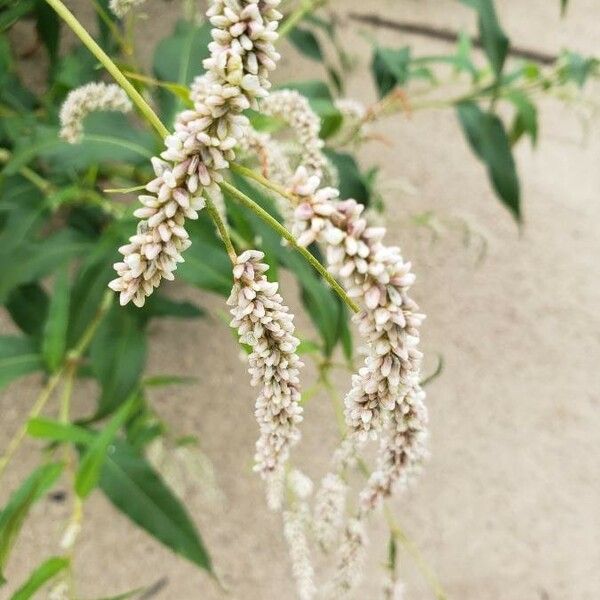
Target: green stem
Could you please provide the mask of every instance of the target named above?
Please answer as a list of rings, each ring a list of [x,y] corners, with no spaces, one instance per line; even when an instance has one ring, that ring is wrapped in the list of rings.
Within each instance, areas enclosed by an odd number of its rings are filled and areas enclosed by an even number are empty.
[[[294,205],[298,202],[298,198],[292,193],[282,186],[266,178],[259,173],[247,167],[234,163],[230,163],[230,169],[231,171],[253,180],[283,197],[286,198]]]
[[[249,197],[229,183],[225,181],[219,184],[221,189],[248,208],[272,228],[304,257],[321,275],[344,302],[352,312],[359,312],[359,307],[348,296],[341,286],[318,260],[305,248],[299,245],[291,232],[289,231],[272,216]]]
[[[324,0],[302,0],[301,5],[293,12],[288,16],[279,28],[278,32],[280,38],[285,37],[308,13],[325,3]]]
[[[19,168],[19,173],[26,179],[28,180],[36,187],[45,194],[49,192],[52,188],[52,184],[27,166]],[[8,162],[11,156],[11,152],[3,148],[0,148],[0,163],[4,163]]]
[[[90,51],[126,92],[133,102],[148,121],[156,130],[163,139],[169,134],[169,132],[154,111],[106,53],[101,48],[61,0],[45,0],[50,5]]]
[[[112,291],[107,291],[99,308],[96,314],[73,349],[66,353],[61,367],[50,377],[38,396],[37,400],[28,414],[27,418],[15,434],[10,441],[6,451],[0,459],[0,477],[24,438],[27,430],[27,424],[30,419],[35,418],[39,415],[52,395],[55,389],[65,372],[69,370],[69,365],[76,364],[86,350],[92,340],[96,330],[111,304],[113,296]]]
[[[206,197],[206,208],[210,215],[218,230],[232,264],[235,265],[237,261],[237,255],[225,224],[221,216],[212,199]]]

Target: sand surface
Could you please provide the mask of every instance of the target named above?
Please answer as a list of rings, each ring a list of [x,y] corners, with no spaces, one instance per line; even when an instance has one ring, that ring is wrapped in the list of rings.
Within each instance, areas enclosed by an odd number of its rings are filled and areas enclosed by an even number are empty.
[[[526,225],[521,233],[490,191],[483,168],[470,156],[452,111],[417,112],[409,119],[401,115],[378,126],[394,148],[371,144],[360,151],[363,166],[381,165],[388,210],[389,238],[399,242],[419,277],[413,293],[429,316],[422,336],[429,370],[438,354],[444,357],[445,371],[429,388],[432,458],[417,487],[393,502],[400,522],[423,553],[452,600],[597,600],[600,596],[600,489],[598,459],[600,452],[600,290],[598,260],[600,253],[600,145],[597,121],[584,130],[574,111],[550,99],[541,103],[541,140],[534,152],[526,141],[519,145],[518,163],[523,185]],[[216,317],[191,323],[165,320],[153,325],[149,372],[196,375],[198,384],[154,393],[151,402],[178,432],[199,434],[204,451],[213,461],[224,501],[215,503],[198,493],[188,496],[189,507],[233,599],[268,600],[295,598],[278,516],[266,511],[260,481],[249,471],[256,431],[252,413],[253,394],[233,340]],[[75,565],[81,598],[106,596],[167,577],[167,586],[154,596],[158,600],[214,600],[225,597],[207,577],[136,529],[99,494],[94,494],[88,505]],[[502,0],[498,8],[515,44],[552,52],[563,46],[600,55],[600,8],[595,0],[574,0],[568,20],[558,19],[558,0]],[[57,539],[69,506],[45,500],[36,507],[6,571],[13,582],[21,581],[43,556],[58,552]],[[352,9],[456,28],[472,26],[473,18],[456,2],[448,0],[340,1],[334,3],[341,15]],[[296,454],[299,464],[315,478],[323,474],[336,440],[334,417],[326,397],[317,396],[308,406],[303,442]],[[351,25],[345,38],[359,62],[349,79],[350,94],[370,103],[374,96],[367,68],[367,43],[357,30],[371,31],[383,44],[413,43],[416,54],[445,51],[444,44]],[[39,381],[34,377],[11,387],[0,399],[0,446],[4,446],[32,403]],[[386,530],[376,519],[372,526],[367,582],[355,598],[379,599],[380,566],[385,556]],[[401,553],[401,567],[409,600],[428,600],[434,596],[406,552]],[[0,500],[36,462],[36,447],[25,445],[2,485]],[[172,21],[174,9],[149,1],[152,15],[145,37],[157,38]],[[314,66],[288,52],[277,79],[314,75]],[[413,223],[410,217],[431,210],[445,226],[437,239]],[[488,241],[487,256],[479,264],[477,240],[465,248],[460,223],[464,220]],[[192,298],[215,312],[223,308],[219,299],[174,285],[173,295]],[[92,388],[83,385],[74,400],[87,407]],[[349,382],[342,372],[337,381],[342,392]],[[294,286],[286,279],[283,292],[293,296]],[[308,330],[307,318],[299,317],[301,328]],[[86,12],[85,2],[71,3]]]

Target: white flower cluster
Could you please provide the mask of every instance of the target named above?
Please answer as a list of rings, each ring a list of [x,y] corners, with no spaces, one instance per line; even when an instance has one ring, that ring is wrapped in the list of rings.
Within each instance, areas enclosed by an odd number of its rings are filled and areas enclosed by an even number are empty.
[[[316,594],[316,587],[314,579],[314,569],[311,560],[311,555],[307,537],[306,536],[306,528],[309,517],[307,513],[306,505],[296,510],[284,511],[283,515],[284,529],[284,536],[286,540],[292,565],[292,570],[295,581],[299,600],[312,600]]]
[[[385,246],[382,241],[385,234],[384,227],[370,227],[363,215],[364,207],[353,200],[334,201],[338,194],[334,188],[319,188],[319,178],[299,168],[290,188],[301,199],[295,212],[294,233],[300,243],[306,245],[316,240],[326,245],[329,270],[340,278],[349,296],[358,300],[362,310],[355,318],[361,337],[366,343],[363,351],[366,355],[364,365],[352,379],[352,387],[345,399],[345,417],[353,436],[360,442],[375,436],[389,419],[392,433],[385,436],[380,457],[380,467],[370,484],[370,492],[376,490],[379,494],[363,501],[363,507],[376,505],[378,498],[391,492],[392,484],[415,470],[425,456],[425,446],[427,414],[423,404],[424,393],[419,389],[421,353],[418,349],[420,325],[425,317],[418,310],[418,306],[407,294],[415,279],[410,263],[403,261],[399,248]]]
[[[421,470],[423,462],[428,455],[427,442],[428,438],[427,421],[427,410],[424,402],[425,394],[419,386],[414,386],[403,398],[401,402],[397,402],[390,418],[386,424],[386,429],[382,437],[376,470],[370,475],[366,488],[360,493],[360,508],[365,514],[376,508],[382,499],[392,494],[395,488],[404,488]]]
[[[233,271],[234,285],[228,302],[233,316],[231,326],[237,329],[242,343],[248,344],[253,349],[248,358],[252,385],[261,387],[256,401],[255,414],[260,430],[260,436],[256,445],[255,468],[266,481],[268,498],[273,498],[273,489],[280,498],[280,483],[283,478],[284,465],[288,458],[290,449],[300,438],[298,424],[302,419],[302,409],[300,405],[299,369],[302,365],[296,353],[299,341],[294,335],[293,318],[278,291],[278,284],[269,282],[264,274],[269,267],[261,261],[264,256],[262,252],[247,250],[239,256]],[[270,505],[277,504],[271,500]]]
[[[84,130],[83,123],[86,116],[93,112],[100,111],[115,111],[126,113],[132,110],[132,104],[127,95],[119,85],[100,82],[92,82],[75,89],[70,92],[62,105],[59,116],[61,127],[59,135],[68,142],[74,144],[82,140]]]
[[[337,473],[329,473],[322,479],[320,487],[316,495],[314,511],[314,532],[317,540],[324,550],[331,550],[337,540],[344,521],[347,489],[347,485]]]
[[[234,148],[246,130],[249,121],[241,113],[248,108],[257,106],[257,99],[267,95],[270,84],[268,78],[279,57],[273,46],[278,22],[283,15],[275,9],[281,0],[213,0],[207,14],[213,28],[211,33],[213,40],[209,45],[211,55],[203,62],[207,72],[195,81],[193,93],[195,107],[178,114],[174,133],[165,139],[166,150],[152,161],[156,176],[146,187],[147,193],[139,197],[143,206],[134,213],[141,220],[136,234],[130,238],[130,243],[119,249],[124,260],[114,265],[119,277],[110,283],[111,288],[119,292],[121,305],[132,301],[140,307],[163,278],[174,279],[173,272],[183,259],[182,253],[191,243],[184,226],[186,218],[195,219],[204,202],[202,195],[205,189],[212,188],[222,180],[222,172],[234,157]]]
[[[280,118],[290,125],[295,134],[300,148],[300,163],[312,174],[322,177],[328,168],[329,162],[322,152],[323,142],[319,136],[321,121],[311,108],[307,99],[295,90],[280,90],[271,94],[261,105],[261,113]]]
[[[350,591],[357,586],[362,578],[366,559],[367,538],[362,521],[358,519],[350,519],[344,532],[344,536],[338,554],[338,562],[334,577],[325,590],[325,597],[329,600],[335,600],[345,598]]]
[[[405,600],[405,588],[404,583],[400,580],[394,577],[394,573],[390,573],[387,580],[384,583],[382,592],[383,600]]]
[[[143,4],[146,0],[110,0],[109,7],[112,13],[119,18],[123,18],[131,9]]]

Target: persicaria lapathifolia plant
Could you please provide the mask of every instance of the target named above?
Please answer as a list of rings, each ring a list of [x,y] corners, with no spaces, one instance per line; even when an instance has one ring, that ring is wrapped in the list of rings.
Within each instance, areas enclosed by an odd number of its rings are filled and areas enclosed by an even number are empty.
[[[476,3],[485,65],[472,56],[470,41],[463,35],[456,51],[441,57],[414,57],[410,48],[374,47],[371,67],[379,100],[370,107],[346,96],[344,76],[354,63],[338,34],[337,21],[324,12],[313,14],[324,0],[211,0],[204,21],[187,0],[182,1],[183,20],[156,46],[151,73],[140,72],[134,33],[142,22],[143,0],[99,0],[93,4],[99,21],[93,37],[60,0],[6,1],[0,18],[0,179],[1,299],[20,334],[0,336],[0,386],[29,373],[43,372],[44,384],[24,423],[16,427],[0,460],[0,478],[28,437],[44,441],[41,464],[13,490],[0,515],[0,583],[4,579],[10,554],[31,506],[59,484],[70,507],[53,554],[16,585],[10,600],[25,600],[47,587],[52,599],[80,599],[73,557],[86,530],[87,497],[98,488],[115,507],[158,541],[214,576],[225,567],[214,564],[184,502],[191,490],[216,503],[224,496],[194,431],[177,431],[152,408],[152,389],[187,382],[186,377],[145,374],[149,323],[162,317],[199,318],[204,311],[192,302],[173,300],[162,280],[178,280],[223,296],[254,388],[257,435],[253,464],[265,487],[266,504],[279,518],[298,598],[403,597],[397,557],[400,550],[412,555],[438,600],[445,598],[442,588],[394,516],[389,498],[415,480],[428,456],[428,427],[420,339],[424,315],[413,298],[414,270],[382,226],[383,195],[376,169],[364,173],[352,153],[365,144],[383,141],[370,124],[385,117],[430,108],[454,107],[469,144],[485,166],[495,192],[516,218],[521,218],[519,182],[511,148],[525,135],[535,143],[538,131],[535,93],[554,91],[587,107],[579,89],[597,73],[598,62],[566,51],[549,67],[508,61],[511,49],[491,2]],[[331,400],[340,436],[319,480],[299,470],[305,421],[316,393]],[[30,52],[47,54],[48,86],[42,91],[28,89],[19,76],[20,60],[3,30],[18,22],[34,26],[39,43]],[[278,42],[284,34],[301,54],[325,64],[328,80],[288,81],[273,90],[270,80],[279,58]],[[300,300],[315,328],[310,336],[296,325],[282,272],[289,271],[300,287]],[[382,514],[390,533],[387,557],[369,536],[369,526]],[[80,377],[97,383],[96,404],[78,404]],[[370,558],[386,567],[378,591],[365,571]],[[349,375],[341,397],[331,382],[331,371],[342,367]],[[65,24],[82,44],[69,48],[58,41]],[[440,71],[451,65],[453,88],[445,97]],[[311,360],[316,368],[316,381],[303,366]],[[141,116],[160,138],[138,126]],[[127,202],[132,192],[139,193],[139,204]],[[115,81],[103,80],[100,64]]]

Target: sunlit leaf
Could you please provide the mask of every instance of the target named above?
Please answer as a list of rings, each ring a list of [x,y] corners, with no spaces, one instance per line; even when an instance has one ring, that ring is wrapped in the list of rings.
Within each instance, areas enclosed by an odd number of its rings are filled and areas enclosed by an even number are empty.
[[[25,583],[11,596],[11,600],[28,600],[34,597],[36,593],[46,584],[62,571],[69,565],[69,559],[64,557],[51,557],[45,561],[33,571]]]
[[[35,469],[11,495],[6,505],[0,513],[0,584],[6,581],[3,574],[9,555],[32,505],[52,486],[59,476],[63,468],[63,463],[48,463]]]
[[[69,311],[70,293],[70,287],[67,268],[64,268],[59,271],[55,281],[52,295],[49,306],[47,319],[45,324],[42,345],[42,355],[46,364],[50,372],[54,372],[60,365],[66,349]]]

